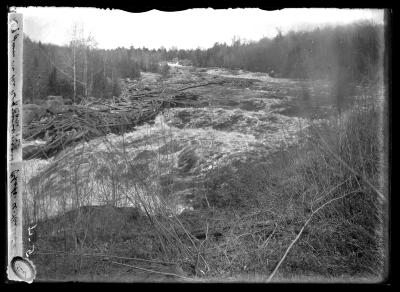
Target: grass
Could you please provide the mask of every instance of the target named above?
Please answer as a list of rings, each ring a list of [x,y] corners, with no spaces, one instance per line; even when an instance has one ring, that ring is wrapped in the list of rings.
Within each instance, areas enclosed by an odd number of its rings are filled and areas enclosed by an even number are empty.
[[[238,254],[234,253],[234,258],[238,258],[237,265],[260,272],[263,268],[266,274],[270,274],[273,267],[309,217],[311,212],[326,202],[335,198],[344,197],[327,205],[314,216],[298,241],[288,254],[279,271],[283,277],[306,275],[310,272],[325,277],[382,277],[384,257],[381,243],[383,210],[376,189],[380,189],[379,182],[381,162],[379,139],[379,110],[373,105],[366,106],[359,103],[350,110],[346,120],[335,121],[310,128],[308,142],[300,148],[295,148],[283,153],[278,153],[276,158],[267,168],[271,171],[255,170],[253,164],[241,172],[254,174],[248,181],[253,190],[248,188],[239,180],[232,180],[229,185],[231,198],[248,193],[253,194],[261,212],[265,210],[271,214],[263,220],[273,220],[278,226],[278,230],[269,240],[268,251],[262,252],[255,245],[259,242],[260,235],[253,237],[234,249]],[[249,256],[252,252],[257,255],[259,266],[255,259]],[[226,239],[237,247],[238,241]],[[332,158],[332,152],[337,154],[340,160]],[[353,171],[349,171],[343,163],[351,167]],[[236,195],[232,190],[239,190]],[[248,198],[242,198],[248,203]],[[271,262],[272,266],[264,264]],[[242,219],[238,221],[244,223]]]
[[[379,200],[385,186],[380,185],[382,161],[382,146],[380,136],[380,109],[367,98],[355,104],[343,117],[310,127],[307,131],[307,143],[276,154],[269,163],[243,163],[236,166],[236,172],[232,167],[217,170],[210,174],[211,179],[208,188],[208,200],[211,205],[220,211],[215,213],[216,218],[223,222],[229,222],[223,241],[212,248],[208,263],[218,275],[252,274],[263,273],[269,276],[309,218],[309,223],[304,229],[282,263],[278,272],[280,278],[301,278],[310,274],[319,277],[339,280],[345,277],[379,279],[384,278],[385,260],[383,237],[385,199]],[[255,216],[248,216],[251,211]],[[320,210],[313,214],[321,206]]]

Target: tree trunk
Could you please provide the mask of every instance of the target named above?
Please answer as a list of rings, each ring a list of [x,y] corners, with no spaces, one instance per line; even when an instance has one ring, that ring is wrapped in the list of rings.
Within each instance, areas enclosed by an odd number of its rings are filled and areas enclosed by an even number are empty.
[[[76,102],[76,65],[75,62],[76,64],[75,56],[76,58],[75,53],[76,53],[75,50],[75,41],[74,39],[73,50],[73,100],[75,104]]]
[[[85,45],[84,62],[84,71],[83,75],[84,81],[84,96],[87,97],[88,95],[88,87],[87,83],[88,79],[88,71],[87,56],[87,52],[86,47]]]

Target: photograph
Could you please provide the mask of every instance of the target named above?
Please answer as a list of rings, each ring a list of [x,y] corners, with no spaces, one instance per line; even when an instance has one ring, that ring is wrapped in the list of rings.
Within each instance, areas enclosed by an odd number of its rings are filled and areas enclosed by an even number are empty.
[[[391,9],[287,8],[281,9],[241,8],[196,8],[173,11],[151,9],[142,12],[84,7],[32,7],[9,9],[9,75],[21,71],[21,80],[9,77],[8,140],[11,153],[20,146],[20,159],[9,164],[8,219],[9,264],[19,279],[32,282],[189,283],[382,283],[389,277],[390,133],[391,48],[390,39]],[[20,96],[21,143],[16,146],[12,128],[15,114],[13,95]],[[10,22],[10,15],[17,15],[21,21]]]

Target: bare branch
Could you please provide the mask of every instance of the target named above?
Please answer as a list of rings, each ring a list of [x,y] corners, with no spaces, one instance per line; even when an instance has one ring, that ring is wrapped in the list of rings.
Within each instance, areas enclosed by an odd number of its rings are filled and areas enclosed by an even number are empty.
[[[278,263],[274,270],[271,274],[267,280],[267,282],[270,282],[275,275],[281,265],[285,259],[287,255],[293,246],[298,240],[301,236],[304,230],[307,226],[315,214],[326,206],[335,201],[343,198],[347,196],[348,195],[359,192],[361,190],[357,190],[350,192],[338,197],[332,199],[323,204],[314,211],[311,214],[304,224],[300,231],[295,238],[288,247],[285,252],[281,259]]]

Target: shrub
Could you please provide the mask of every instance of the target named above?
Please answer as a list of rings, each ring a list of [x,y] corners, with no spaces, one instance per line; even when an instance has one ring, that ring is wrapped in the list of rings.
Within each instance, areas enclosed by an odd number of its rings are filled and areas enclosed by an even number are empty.
[[[384,269],[384,250],[382,244],[383,232],[383,208],[374,189],[381,190],[380,180],[381,174],[381,148],[379,122],[379,108],[370,99],[355,102],[352,107],[341,115],[324,124],[314,125],[305,133],[309,138],[307,143],[274,154],[267,163],[238,163],[233,166],[216,169],[210,173],[206,184],[208,205],[205,198],[202,205],[205,209],[214,208],[218,210],[213,219],[223,223],[223,229],[227,229],[223,241],[211,246],[208,263],[216,274],[257,272],[269,275],[275,267],[314,210],[327,203],[319,212],[315,213],[298,240],[292,247],[279,270],[280,277],[325,277],[338,280],[342,277],[353,277],[382,279]]]

